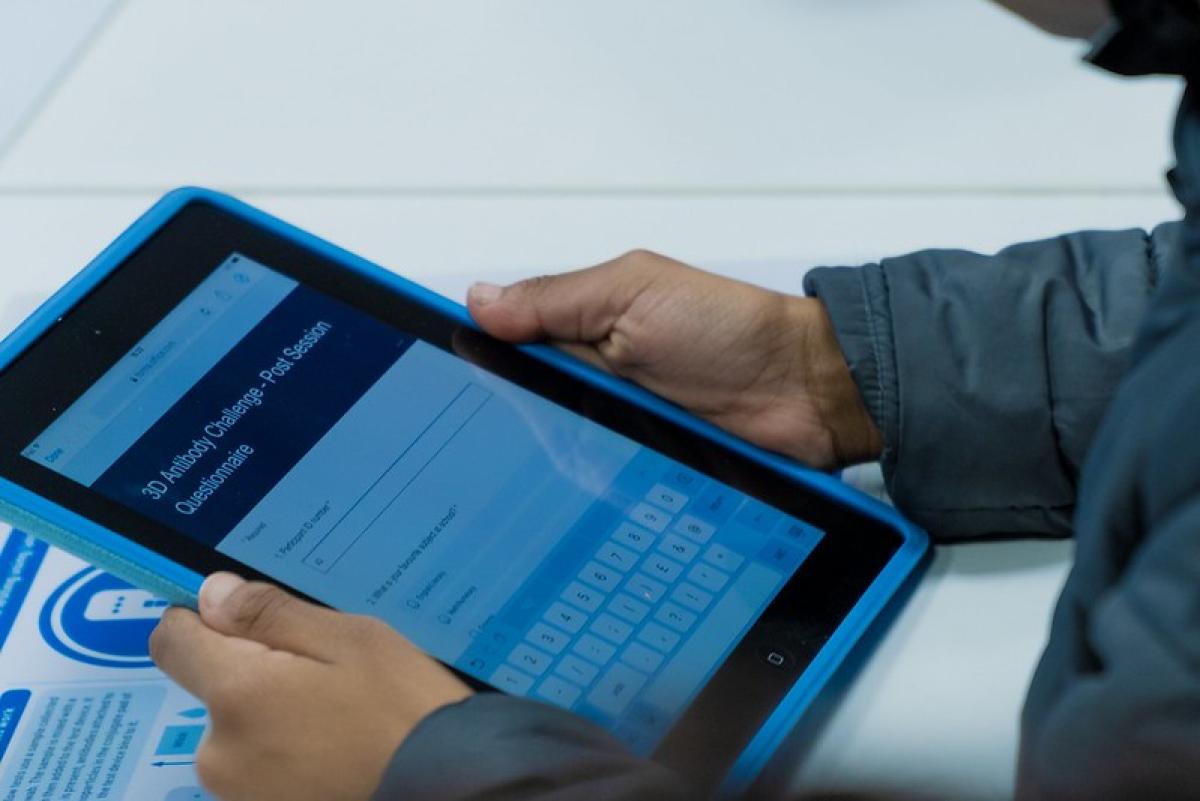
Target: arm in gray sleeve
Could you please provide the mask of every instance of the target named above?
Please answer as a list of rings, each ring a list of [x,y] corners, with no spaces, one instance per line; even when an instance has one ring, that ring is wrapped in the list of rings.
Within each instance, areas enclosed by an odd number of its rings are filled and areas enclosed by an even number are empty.
[[[1076,576],[1060,601],[1054,632],[1026,704],[1018,783],[1021,801],[1111,798],[1200,799],[1200,575],[1200,495],[1195,495],[1160,521],[1120,582],[1091,598],[1095,576]]]
[[[805,291],[823,301],[859,389],[884,438],[883,469],[893,499],[905,513],[943,541],[990,535],[1069,535],[1079,469],[1101,417],[1127,365],[1130,348],[1148,300],[1179,234],[1177,223],[1147,233],[1138,231],[1080,233],[1011,247],[992,257],[960,251],[926,251],[858,268],[821,268],[808,273]]]
[[[1200,262],[1175,270],[1178,278],[1157,295],[1135,355],[1136,362],[1111,405],[1087,462],[1076,521],[1078,541],[1076,563],[1055,611],[1050,639],[1032,683],[1023,714],[1017,797],[1021,801],[1072,801],[1086,799],[1200,799],[1200,446],[1200,365],[1195,358],[1200,335]]]
[[[540,703],[494,693],[480,693],[461,703],[440,709],[421,722],[395,754],[373,801],[478,799],[556,801],[675,799],[695,798],[681,778],[661,765],[635,757],[604,730],[570,713]]]

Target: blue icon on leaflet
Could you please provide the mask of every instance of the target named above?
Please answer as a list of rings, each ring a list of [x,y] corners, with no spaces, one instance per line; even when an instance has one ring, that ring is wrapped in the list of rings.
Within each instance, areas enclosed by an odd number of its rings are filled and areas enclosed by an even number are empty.
[[[45,640],[53,649],[73,660],[96,666],[120,668],[148,668],[154,666],[149,657],[148,638],[168,604],[156,597],[96,568],[86,568],[68,579],[51,594],[42,610],[39,627]]]
[[[165,728],[155,752],[155,756],[177,756],[192,755],[196,753],[205,730],[205,725],[173,725]]]

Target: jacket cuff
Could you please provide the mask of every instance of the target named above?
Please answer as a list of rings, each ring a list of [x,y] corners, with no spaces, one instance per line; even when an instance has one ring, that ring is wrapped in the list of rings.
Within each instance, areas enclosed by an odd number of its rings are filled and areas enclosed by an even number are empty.
[[[805,294],[821,300],[832,322],[835,334],[849,369],[869,413],[883,436],[884,448],[881,461],[886,474],[890,474],[895,465],[899,442],[899,394],[886,277],[879,265],[870,265],[861,268],[827,267],[812,269],[804,279]]]
[[[437,801],[472,798],[571,801],[597,798],[626,799],[654,798],[673,799],[689,797],[680,778],[663,766],[631,755],[610,733],[577,716],[549,705],[489,691],[438,709],[418,724],[394,755],[371,801],[399,801],[404,798]]]

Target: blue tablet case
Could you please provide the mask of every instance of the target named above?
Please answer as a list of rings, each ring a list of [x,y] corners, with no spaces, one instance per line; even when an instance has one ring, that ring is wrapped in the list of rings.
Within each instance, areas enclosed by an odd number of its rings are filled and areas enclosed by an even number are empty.
[[[889,507],[827,475],[751,445],[687,413],[676,406],[628,382],[602,372],[546,345],[521,346],[531,355],[597,387],[627,399],[766,466],[803,485],[885,523],[903,534],[903,543],[733,765],[722,791],[734,792],[750,783],[869,627],[922,564],[929,550],[927,535]],[[385,285],[468,326],[475,327],[465,308],[435,293],[227,195],[200,188],[182,188],[165,195],[94,260],[0,343],[0,370],[4,369],[188,203],[202,201],[313,251],[323,257]],[[52,543],[174,603],[193,607],[204,577],[147,548],[0,477],[0,517],[20,529]]]

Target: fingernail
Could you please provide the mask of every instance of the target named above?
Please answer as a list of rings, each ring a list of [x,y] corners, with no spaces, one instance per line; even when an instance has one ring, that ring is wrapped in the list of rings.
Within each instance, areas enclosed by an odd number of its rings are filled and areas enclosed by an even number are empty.
[[[245,583],[244,579],[232,573],[224,572],[219,572],[211,575],[205,580],[200,592],[200,603],[202,607],[210,609],[219,608],[232,593],[240,586]]]
[[[468,293],[469,300],[478,305],[485,305],[494,302],[500,297],[503,292],[503,288],[496,285],[484,282],[477,282],[470,287]]]

